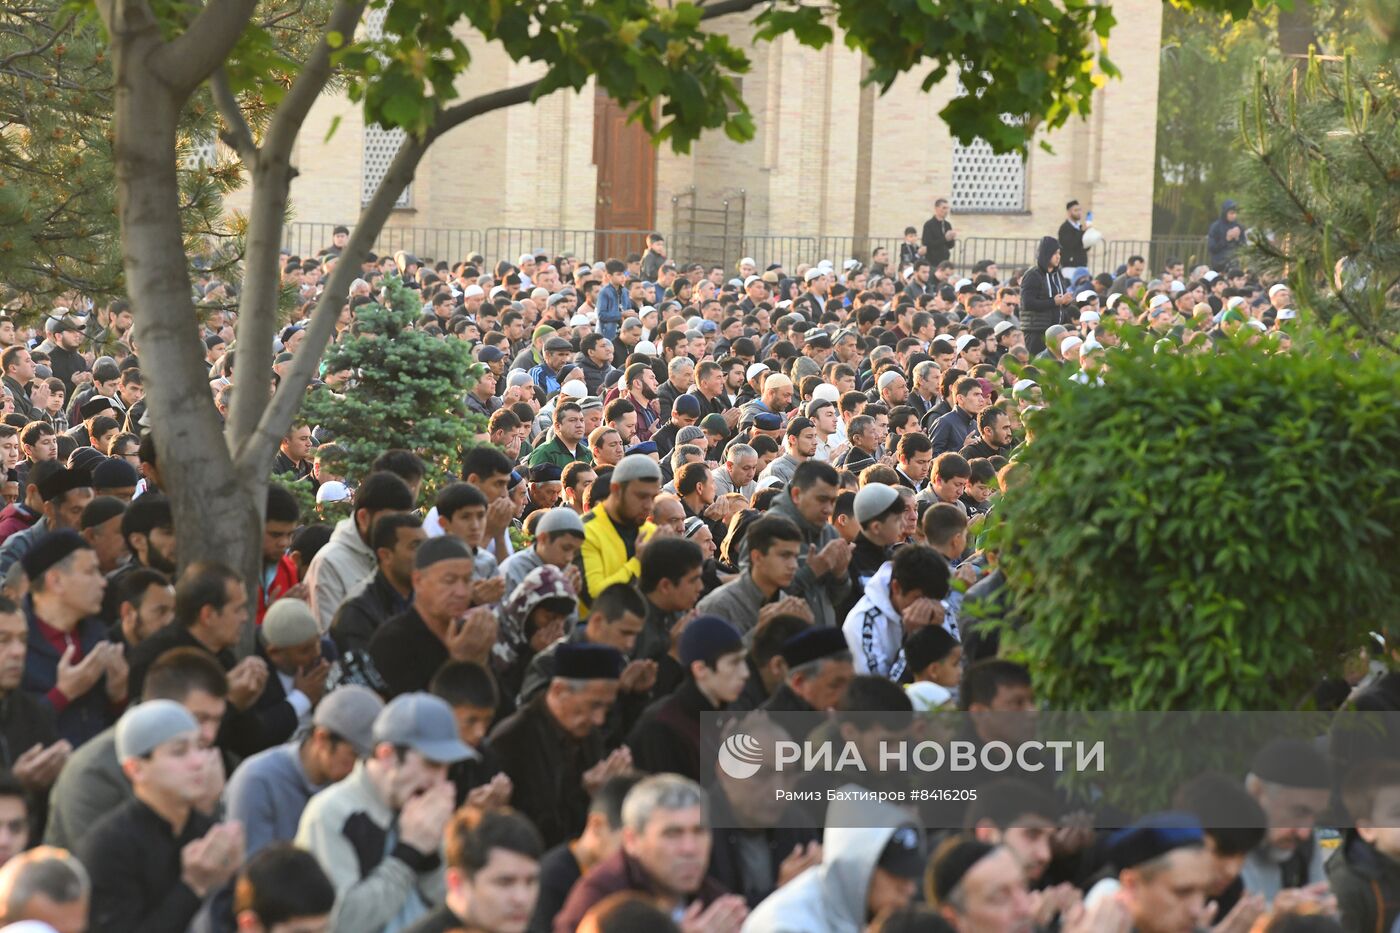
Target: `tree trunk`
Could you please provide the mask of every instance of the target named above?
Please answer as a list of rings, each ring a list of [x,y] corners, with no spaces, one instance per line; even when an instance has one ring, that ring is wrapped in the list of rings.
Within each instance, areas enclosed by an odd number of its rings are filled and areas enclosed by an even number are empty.
[[[216,559],[232,566],[253,584],[259,578],[261,502],[254,493],[258,485],[236,475],[213,400],[189,281],[181,232],[175,129],[183,100],[146,67],[161,38],[153,28],[144,32],[129,32],[113,43],[115,80],[114,149],[123,261],[134,312],[136,339],[143,362],[147,401],[155,440],[162,489],[171,499],[181,567],[194,561]]]

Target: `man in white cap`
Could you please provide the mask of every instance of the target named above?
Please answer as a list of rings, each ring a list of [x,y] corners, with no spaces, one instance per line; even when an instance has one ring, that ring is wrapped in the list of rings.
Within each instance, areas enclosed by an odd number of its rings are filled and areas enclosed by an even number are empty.
[[[329,661],[323,654],[320,634],[314,615],[304,601],[295,599],[280,599],[269,607],[260,630],[263,651],[273,677],[256,705],[261,708],[285,702],[294,714],[298,725],[304,727],[310,720],[310,712],[324,694],[326,678],[330,669]]]
[[[444,700],[426,693],[407,693],[396,698],[379,713],[372,728],[373,752],[344,779],[311,799],[301,818],[295,844],[314,854],[337,890],[333,927],[339,933],[399,933],[428,912],[445,894],[441,855],[442,831],[454,808],[455,790],[447,778],[448,766],[472,755],[460,738],[451,707]]]
[[[647,520],[653,501],[660,492],[663,478],[659,464],[646,455],[630,454],[622,459],[612,474],[607,498],[584,516],[584,540],[581,550],[583,569],[583,586],[580,596],[581,611],[585,612],[593,594],[599,594],[615,583],[628,583],[640,575],[638,552],[656,530],[656,526]]]
[[[1289,308],[1292,303],[1292,296],[1290,288],[1287,284],[1281,282],[1271,285],[1268,291],[1269,304],[1277,311]]]
[[[829,291],[830,280],[828,270],[819,265],[806,271],[804,277],[805,291],[793,304],[793,309],[804,312],[813,320],[819,320],[824,311]]]
[[[378,694],[364,686],[349,684],[336,689],[317,706],[310,728],[299,741],[270,748],[243,761],[233,773],[223,797],[228,817],[243,823],[247,854],[249,858],[270,844],[294,840],[303,811],[314,794],[348,776],[355,764],[369,755],[373,748],[372,727],[384,704]]]
[[[740,424],[751,423],[756,415],[767,412],[782,415],[791,409],[795,390],[793,380],[781,373],[773,373],[763,378],[761,394],[758,399],[745,405],[740,420]],[[762,377],[761,372],[755,375]]]
[[[234,876],[242,862],[244,847],[243,829],[238,822],[215,823],[193,807],[196,799],[204,793],[204,775],[214,751],[200,744],[198,722],[186,708],[171,700],[152,700],[130,708],[116,725],[116,755],[133,788],[134,797],[100,819],[81,840],[76,853],[92,879],[91,928],[106,933],[178,933],[187,929],[207,898]]]

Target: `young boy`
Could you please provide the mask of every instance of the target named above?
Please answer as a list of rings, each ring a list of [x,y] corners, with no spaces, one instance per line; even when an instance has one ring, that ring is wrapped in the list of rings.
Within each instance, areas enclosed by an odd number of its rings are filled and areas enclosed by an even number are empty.
[[[958,685],[962,675],[962,646],[955,637],[940,625],[928,625],[916,631],[905,639],[904,652],[908,670],[914,681],[904,687],[916,712],[956,707]]]
[[[910,226],[905,228],[902,242],[900,246],[900,260],[899,265],[900,269],[911,266],[919,258],[922,247],[919,237],[919,231],[914,227]]]
[[[449,767],[448,776],[455,786],[457,806],[470,804],[484,808],[509,805],[512,787],[510,779],[501,769],[498,761],[483,742],[496,716],[499,700],[494,678],[484,667],[472,661],[449,661],[439,668],[429,685],[429,692],[451,705],[461,741],[473,752],[468,758]]]
[[[1342,800],[1357,825],[1327,862],[1328,881],[1337,900],[1343,928],[1350,931],[1390,930],[1400,913],[1400,763],[1393,760],[1375,760],[1359,766],[1343,781]]]
[[[498,574],[497,559],[480,546],[486,526],[487,499],[480,489],[470,483],[458,482],[444,487],[438,495],[435,505],[439,525],[443,533],[457,537],[467,544],[473,555],[475,587],[472,599],[473,606],[497,603],[505,594],[505,579]]]
[[[987,458],[976,458],[968,461],[970,473],[966,490],[959,500],[970,516],[985,514],[991,510],[992,504],[991,499],[996,490],[996,469]]]

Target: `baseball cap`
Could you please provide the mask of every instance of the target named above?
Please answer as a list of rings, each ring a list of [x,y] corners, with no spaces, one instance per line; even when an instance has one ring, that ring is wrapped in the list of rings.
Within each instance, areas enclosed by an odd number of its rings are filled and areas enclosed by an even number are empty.
[[[362,685],[348,684],[335,689],[325,696],[317,706],[312,718],[313,725],[324,728],[349,742],[361,758],[368,757],[374,749],[373,730],[375,721],[384,708],[384,702],[376,692]]]
[[[499,361],[503,359],[505,355],[498,347],[492,346],[483,346],[478,353],[478,360],[483,363],[490,363]]]
[[[911,824],[895,828],[881,853],[877,862],[878,867],[899,877],[912,880],[921,878],[925,869],[926,859],[921,832]]]
[[[452,709],[445,700],[424,692],[414,692],[400,695],[388,703],[374,720],[371,734],[374,742],[409,747],[430,761],[441,764],[450,764],[471,757],[472,752],[460,739]]]

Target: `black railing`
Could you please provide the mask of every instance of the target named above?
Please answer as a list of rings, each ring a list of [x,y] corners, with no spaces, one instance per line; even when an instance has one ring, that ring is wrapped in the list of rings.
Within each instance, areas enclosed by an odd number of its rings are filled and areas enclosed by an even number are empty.
[[[529,227],[491,227],[484,230],[448,228],[390,227],[383,229],[373,248],[379,257],[405,251],[420,259],[453,263],[475,254],[483,255],[489,268],[502,259],[514,263],[525,253],[544,253],[551,257],[568,256],[587,262],[642,252],[647,233],[660,232],[667,236],[671,258],[680,263],[699,262],[710,264],[722,260],[728,278],[737,275],[740,260],[751,257],[760,273],[775,262],[791,275],[801,266],[829,260],[839,272],[847,259],[856,258],[868,269],[875,247],[887,249],[892,267],[898,263],[901,236],[788,236],[725,232],[717,223],[713,230],[696,224],[684,232],[659,229],[612,230]],[[1088,252],[1091,272],[1114,272],[1133,255],[1146,257],[1150,274],[1162,269],[1170,259],[1181,260],[1189,271],[1208,260],[1205,237],[1160,237],[1149,240],[1104,240]],[[978,261],[993,260],[1004,277],[1034,264],[1039,238],[966,237],[956,242],[951,257],[960,272],[967,273]],[[293,254],[307,259],[331,245],[336,223],[299,221],[286,225],[282,243]]]

